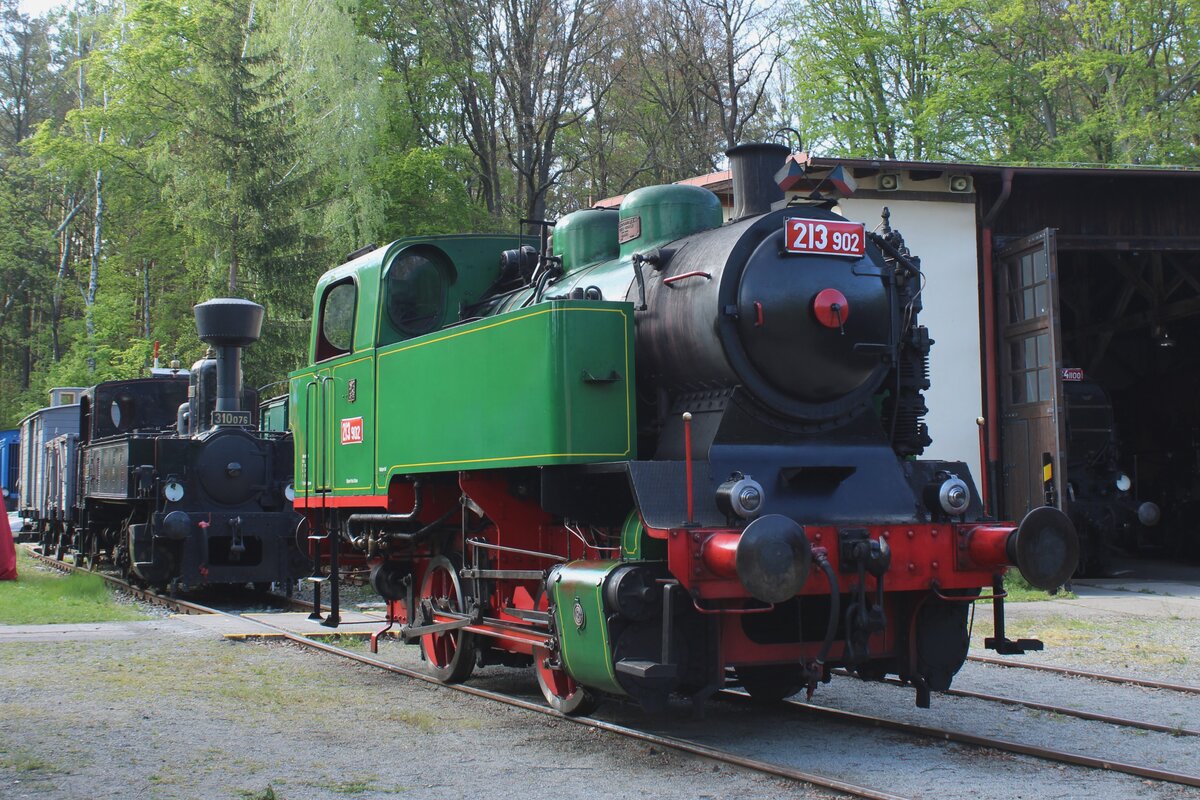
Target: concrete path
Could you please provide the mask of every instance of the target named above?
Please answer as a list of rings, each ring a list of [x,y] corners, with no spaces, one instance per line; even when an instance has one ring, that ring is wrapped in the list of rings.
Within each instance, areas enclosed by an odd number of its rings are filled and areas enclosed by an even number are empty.
[[[1073,582],[1072,589],[1079,597],[1072,600],[1062,599],[1050,600],[1056,604],[1147,617],[1200,619],[1200,584],[1187,582],[1144,580],[1128,580],[1120,578],[1086,579]]]
[[[148,620],[142,621],[26,625],[0,625],[0,642],[41,642],[86,641],[132,639],[175,627],[171,620]]]
[[[335,634],[345,636],[367,635],[383,627],[385,623],[381,616],[342,611],[341,617],[342,624],[336,628],[325,627],[318,621],[310,620],[306,612],[264,613],[249,613],[234,617],[223,615],[174,615],[172,619],[217,633],[227,638],[278,637],[284,635],[277,630],[260,623],[259,620],[302,636],[327,636]]]

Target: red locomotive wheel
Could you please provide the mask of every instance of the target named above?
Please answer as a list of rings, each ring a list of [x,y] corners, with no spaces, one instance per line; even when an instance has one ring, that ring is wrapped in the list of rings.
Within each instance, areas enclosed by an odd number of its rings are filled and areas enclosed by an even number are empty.
[[[431,674],[441,683],[455,683],[464,681],[470,676],[475,664],[475,635],[461,630],[451,630],[424,635],[419,639],[422,652],[429,665]],[[431,624],[436,621],[433,617],[438,611],[450,611],[463,613],[465,609],[457,569],[449,559],[440,556],[430,560],[421,584],[420,593],[421,624]]]
[[[545,663],[550,654],[545,648],[535,647],[533,651],[534,664],[538,682],[544,697],[550,706],[561,713],[571,716],[580,716],[589,714],[598,707],[599,701],[594,694],[576,682],[565,670],[548,668]]]

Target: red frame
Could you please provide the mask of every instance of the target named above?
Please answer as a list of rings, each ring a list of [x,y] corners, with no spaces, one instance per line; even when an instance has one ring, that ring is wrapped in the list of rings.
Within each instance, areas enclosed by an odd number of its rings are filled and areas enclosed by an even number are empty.
[[[869,638],[870,651],[877,658],[893,657],[911,634],[918,607],[937,590],[970,590],[990,586],[996,574],[1004,571],[1004,543],[1013,528],[1004,524],[863,525],[871,539],[887,541],[891,552],[891,567],[884,577],[886,614],[897,623]],[[751,598],[736,576],[731,555],[742,529],[680,527],[668,529],[646,529],[650,537],[666,540],[668,569],[687,591],[698,611],[717,617],[719,665],[790,663],[817,658],[821,642],[762,644],[750,640],[742,626],[742,616],[762,610],[762,603]],[[462,472],[456,485],[444,481],[424,484],[420,521],[429,523],[457,504],[460,491],[481,507],[492,524],[471,536],[492,545],[559,555],[567,560],[615,558],[618,554],[587,545],[533,500],[513,496],[505,472]],[[546,646],[547,630],[503,609],[545,610],[540,579],[492,580],[491,617],[464,630],[493,639],[491,645],[510,652],[529,655]],[[327,498],[325,508],[379,508],[381,504],[394,513],[413,508],[413,484],[395,481],[386,497],[362,496]],[[822,548],[839,578],[839,592],[846,595],[857,581],[857,573],[840,571],[837,526],[807,526],[805,531],[813,548]],[[525,554],[493,550],[488,569],[544,570],[554,562]],[[814,566],[799,596],[823,596],[829,593],[828,578]],[[388,623],[407,623],[410,616],[403,600],[388,602]],[[416,554],[414,584],[419,587],[429,552]],[[836,640],[827,659],[836,662],[844,651],[844,644]],[[320,501],[297,498],[297,508],[321,509]],[[362,555],[351,554],[347,561],[365,561]],[[437,615],[434,621],[449,622],[454,617]],[[874,592],[875,579],[868,578],[868,591]]]

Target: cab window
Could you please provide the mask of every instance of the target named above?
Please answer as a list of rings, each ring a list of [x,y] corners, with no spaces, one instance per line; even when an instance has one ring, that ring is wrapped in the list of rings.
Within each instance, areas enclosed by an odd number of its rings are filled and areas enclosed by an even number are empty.
[[[427,249],[418,249],[405,252],[392,263],[388,271],[385,289],[386,313],[391,326],[403,339],[430,332],[440,327],[444,321],[447,298],[447,286],[451,278],[450,270],[439,252]]]
[[[322,361],[351,352],[353,344],[354,323],[357,289],[352,280],[346,280],[330,287],[326,291],[321,304],[315,361]]]
[[[114,398],[110,406],[110,417],[113,427],[118,431],[124,431],[133,426],[134,416],[134,398],[129,392],[123,392]]]

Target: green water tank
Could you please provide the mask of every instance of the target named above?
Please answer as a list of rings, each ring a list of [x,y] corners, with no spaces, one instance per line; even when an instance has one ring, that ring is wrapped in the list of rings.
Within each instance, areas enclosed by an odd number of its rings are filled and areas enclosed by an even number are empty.
[[[568,274],[582,267],[617,258],[619,250],[617,239],[618,213],[617,209],[586,209],[569,214],[559,219],[555,225],[553,233],[553,255],[561,257],[564,273]]]
[[[722,207],[716,195],[707,189],[686,185],[660,185],[637,189],[626,196],[619,209],[618,237],[621,257],[627,257],[637,252],[642,252],[698,232],[718,227],[723,223]]]

